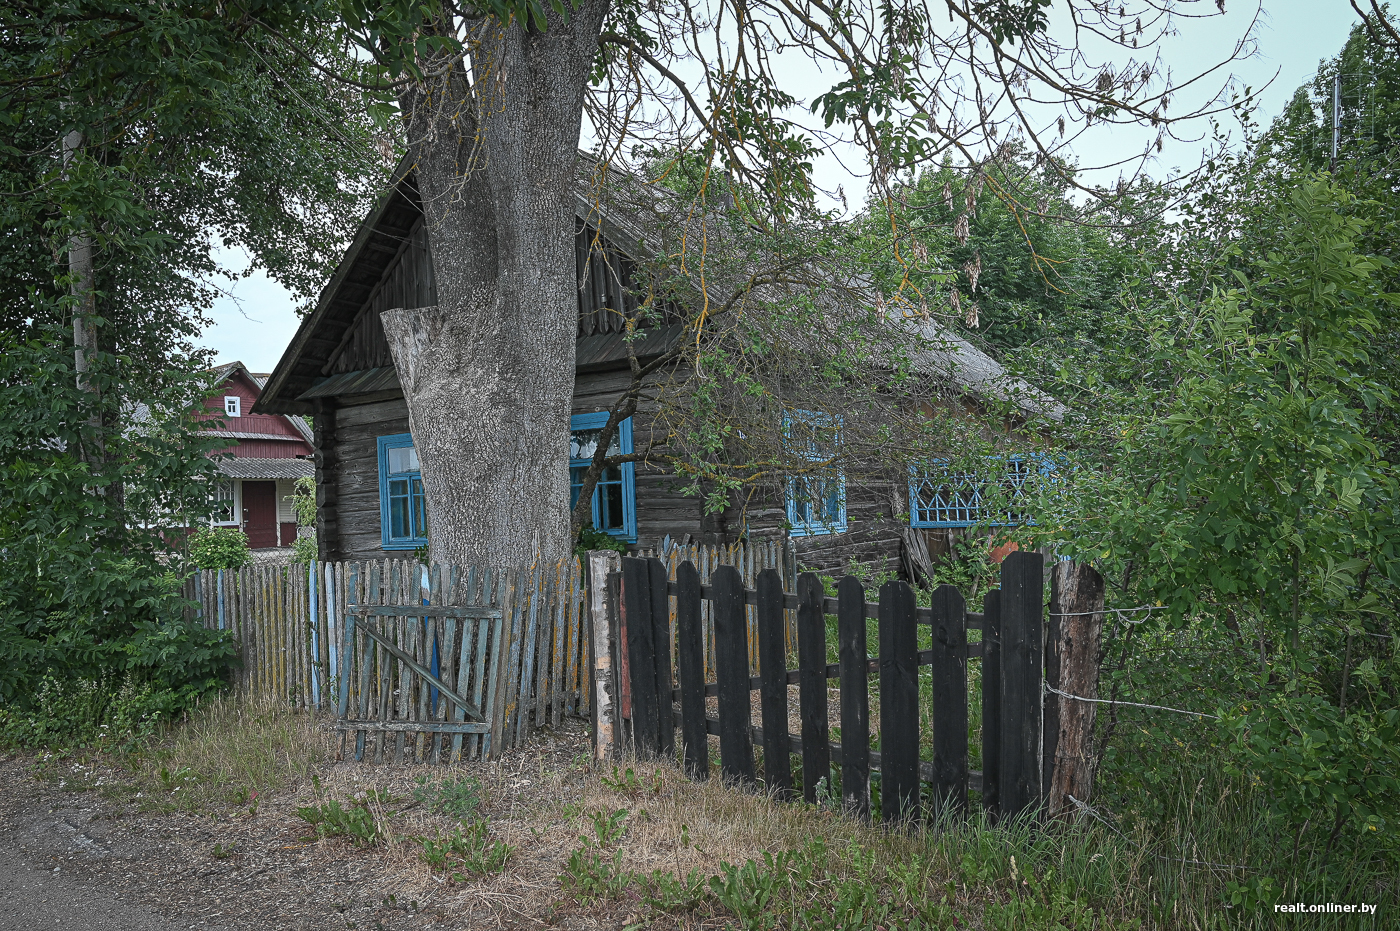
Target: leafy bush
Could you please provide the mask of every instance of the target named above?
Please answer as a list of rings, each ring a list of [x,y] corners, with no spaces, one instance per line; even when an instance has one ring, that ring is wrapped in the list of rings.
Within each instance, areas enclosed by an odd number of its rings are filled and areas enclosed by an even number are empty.
[[[293,544],[293,562],[304,565],[316,561],[318,557],[318,548],[316,538],[312,536],[298,536]]]
[[[236,569],[247,565],[252,559],[246,535],[240,529],[228,527],[213,527],[198,531],[191,538],[189,543],[190,557],[199,569]]]
[[[579,532],[574,551],[576,556],[583,558],[590,550],[613,550],[624,555],[628,554],[628,547],[625,542],[605,532],[598,530],[591,526],[586,526]]]
[[[291,501],[296,521],[301,526],[314,526],[316,522],[316,488],[314,476],[302,476],[295,481]]]

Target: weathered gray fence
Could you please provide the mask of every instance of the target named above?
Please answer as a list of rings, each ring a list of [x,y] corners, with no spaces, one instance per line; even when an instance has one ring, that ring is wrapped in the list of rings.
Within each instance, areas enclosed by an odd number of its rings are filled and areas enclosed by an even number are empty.
[[[560,723],[566,715],[587,715],[588,690],[583,689],[583,589],[577,561],[519,569],[422,566],[413,560],[387,560],[266,566],[198,572],[185,589],[206,627],[231,630],[240,653],[233,684],[248,695],[286,700],[298,708],[336,711],[341,718],[375,722],[372,759],[403,759],[410,745],[412,759],[445,759],[429,725],[415,732],[412,725],[447,721],[442,691],[413,672],[411,662],[457,687],[456,695],[472,694],[489,715],[490,729],[453,740],[449,758],[495,756],[524,739],[533,728]],[[370,642],[354,620],[378,605],[424,610],[376,617],[378,641]],[[477,607],[476,617],[445,617],[433,608]],[[357,756],[364,754],[364,733],[356,734]],[[489,613],[494,623],[479,620]]]

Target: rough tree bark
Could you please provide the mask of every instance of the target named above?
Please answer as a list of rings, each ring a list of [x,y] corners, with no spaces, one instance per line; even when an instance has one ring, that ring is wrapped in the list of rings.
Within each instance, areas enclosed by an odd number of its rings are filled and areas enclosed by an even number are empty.
[[[1104,580],[1092,566],[1061,560],[1054,564],[1045,656],[1047,682],[1059,691],[1087,698],[1096,698],[1101,660],[1104,611]],[[1074,813],[1075,808],[1067,796],[1086,802],[1092,794],[1095,757],[1091,744],[1097,705],[1047,692],[1044,706],[1046,751],[1044,761],[1048,814],[1053,817]]]
[[[488,20],[472,55],[470,72],[440,60],[423,62],[426,79],[408,87],[400,98],[424,209],[438,292],[435,307],[391,310],[383,315],[384,328],[407,402],[430,512],[429,539],[435,561],[505,566],[564,557],[571,549],[567,455],[575,360],[577,286],[572,239],[574,232],[573,187],[585,89],[608,0],[584,0],[574,5],[567,24],[551,9],[545,31]]]
[[[89,451],[93,460],[99,460],[103,457],[104,449],[98,390],[89,377],[89,359],[97,350],[97,337],[94,319],[96,315],[96,299],[94,278],[93,241],[89,234],[81,233],[70,237],[68,247],[68,260],[74,306],[72,316],[75,370],[77,387],[91,396],[89,424],[92,428],[92,442],[95,448]],[[62,160],[65,172],[69,170],[84,144],[83,132],[75,129],[65,134],[62,140]]]

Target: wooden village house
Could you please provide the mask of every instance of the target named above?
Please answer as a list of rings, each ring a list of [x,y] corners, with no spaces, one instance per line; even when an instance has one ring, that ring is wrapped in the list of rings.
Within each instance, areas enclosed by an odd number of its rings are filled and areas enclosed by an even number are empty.
[[[204,402],[208,413],[196,416],[211,423],[202,435],[228,439],[228,445],[214,452],[221,475],[216,494],[215,526],[237,527],[245,533],[252,550],[291,546],[299,533],[291,500],[296,479],[314,475],[312,430],[304,418],[296,415],[253,412],[268,375],[251,373],[241,362],[233,362],[214,369],[217,388]]]
[[[426,543],[426,512],[406,406],[381,324],[380,313],[392,308],[427,306],[436,302],[433,269],[414,177],[409,171],[363,222],[345,255],[268,380],[254,410],[271,415],[312,415],[318,492],[318,547],[322,559],[365,559],[417,548]],[[786,493],[736,515],[705,516],[700,499],[682,495],[669,474],[644,462],[607,470],[593,496],[594,525],[639,548],[656,549],[666,540],[723,545],[741,536],[786,538],[793,562],[809,568],[844,569],[853,559],[877,569],[927,567],[930,552],[946,551],[948,530],[981,520],[975,488],[950,488],[947,481],[913,474],[908,481],[858,482],[837,474],[824,482],[790,478]],[[577,480],[593,453],[589,434],[599,428],[630,377],[621,316],[604,309],[631,307],[625,280],[606,272],[607,258],[589,247],[601,239],[616,258],[615,247],[597,232],[590,205],[579,200],[575,257],[580,279],[571,449],[566,451]],[[938,329],[940,350],[922,353],[918,361],[930,376],[952,382],[969,397],[1005,391],[1028,411],[1055,407],[1054,402],[1025,383],[1010,383],[998,363],[962,339]],[[681,326],[653,326],[636,347],[641,358],[658,355],[680,336]],[[631,452],[633,437],[645,430],[646,412],[642,409],[621,429],[621,452]],[[1008,481],[1023,479],[1034,460],[1011,457]]]

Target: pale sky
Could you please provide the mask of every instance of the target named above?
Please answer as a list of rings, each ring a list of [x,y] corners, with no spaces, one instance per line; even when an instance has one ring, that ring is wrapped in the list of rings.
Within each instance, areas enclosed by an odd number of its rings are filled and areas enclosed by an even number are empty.
[[[1265,11],[1258,34],[1258,55],[1232,68],[1238,82],[1259,89],[1278,73],[1272,85],[1261,94],[1258,120],[1265,125],[1282,109],[1298,85],[1312,78],[1320,62],[1337,54],[1356,18],[1347,0],[1264,0]],[[216,323],[205,332],[200,344],[216,349],[218,364],[241,360],[253,372],[271,372],[299,325],[292,295],[260,271],[235,283],[229,296],[216,301],[211,315]],[[1207,21],[1209,28],[1183,29],[1180,37],[1163,52],[1175,75],[1195,74],[1221,60],[1248,24],[1256,5],[1242,0],[1226,0],[1227,16]],[[1167,149],[1155,173],[1162,173],[1176,165],[1195,164],[1200,147],[1180,143]],[[226,254],[225,264],[236,271],[246,267],[246,257],[240,254]],[[1085,160],[1102,161],[1101,153],[1083,153]],[[1132,149],[1142,143],[1123,138],[1122,143]],[[836,177],[834,168],[825,168],[822,173],[828,178]],[[1098,143],[1113,149],[1116,140]]]

